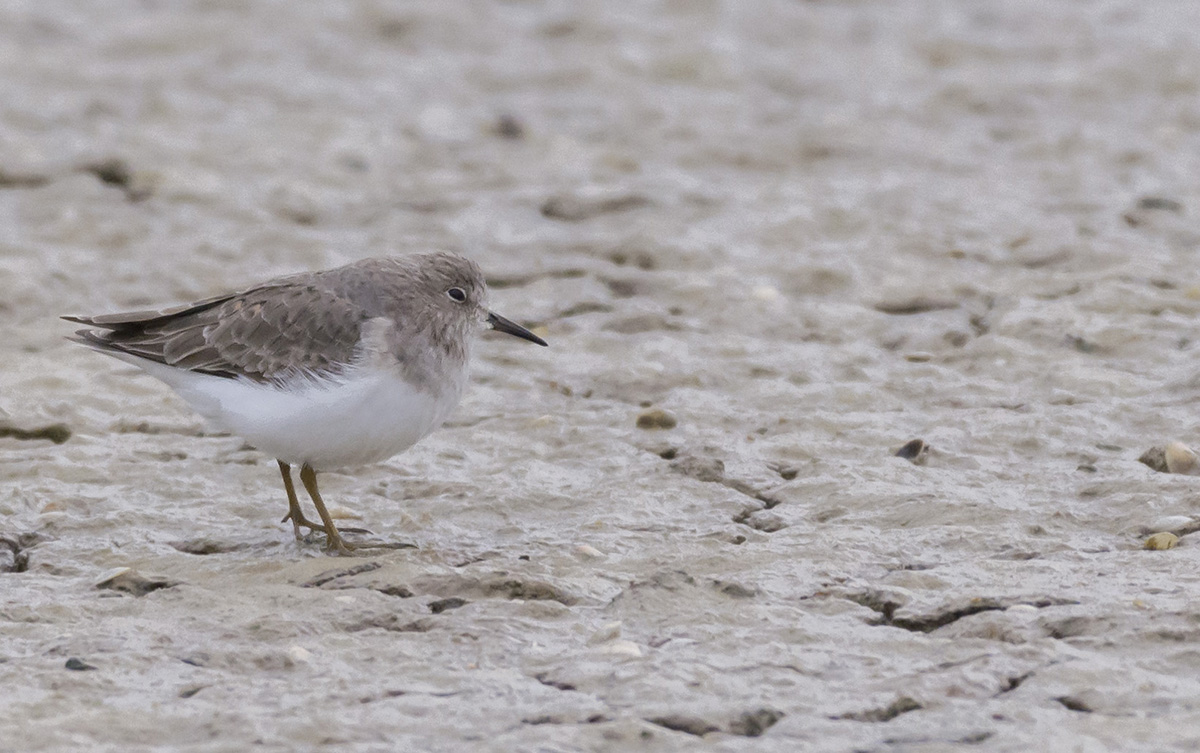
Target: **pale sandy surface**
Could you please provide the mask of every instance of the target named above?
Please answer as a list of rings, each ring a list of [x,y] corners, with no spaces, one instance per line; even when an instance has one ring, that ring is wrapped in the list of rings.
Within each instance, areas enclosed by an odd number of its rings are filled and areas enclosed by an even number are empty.
[[[1200,445],[1196,338],[1200,296],[1200,3],[1134,0],[990,2],[305,2],[12,0],[0,5],[0,403],[9,426],[67,425],[67,443],[0,438],[0,534],[25,537],[28,572],[0,574],[0,750],[845,751],[1193,750],[1200,742],[1200,547],[1188,536],[1172,551],[1141,551],[1143,534],[1195,516],[1200,478],[1151,472],[1135,458],[1170,438]],[[325,497],[381,537],[418,548],[342,560],[292,541],[274,461],[206,429],[162,384],[66,342],[59,314],[154,306],[209,296],[268,276],[433,246],[472,254],[495,281],[495,309],[546,330],[549,350],[494,336],[480,345],[471,392],[446,428],[391,462],[324,477]],[[177,584],[139,597],[93,587],[118,566]],[[634,424],[645,403],[674,412],[677,428],[645,431]],[[915,436],[934,448],[923,467],[891,455]],[[306,588],[323,571],[379,566]],[[70,657],[97,669],[68,671]]]

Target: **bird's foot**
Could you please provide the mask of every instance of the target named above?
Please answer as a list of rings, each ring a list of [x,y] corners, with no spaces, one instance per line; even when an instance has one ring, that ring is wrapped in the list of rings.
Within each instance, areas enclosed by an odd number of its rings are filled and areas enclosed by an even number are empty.
[[[326,533],[325,550],[328,554],[353,555],[365,554],[371,551],[409,549],[415,549],[417,545],[407,542],[393,542],[376,539],[371,540],[348,542],[336,533],[334,537],[330,537]]]
[[[392,542],[377,540],[358,541],[353,543],[348,542],[336,533],[331,537],[326,533],[325,551],[330,554],[335,554],[345,556],[351,556],[365,553],[372,550],[392,550],[416,548],[414,544],[406,542]]]
[[[318,531],[323,533],[327,533],[325,525],[321,523],[317,523],[310,521],[300,514],[298,521],[290,511],[281,521],[281,523],[291,520],[293,524],[297,541],[304,539],[300,533],[299,526],[307,527],[311,531]],[[344,533],[367,534],[374,533],[368,529],[353,527],[344,527],[339,530]]]
[[[290,511],[280,522],[292,521],[297,541],[310,541],[309,537],[301,534],[300,527],[308,528],[311,533],[320,533],[325,535],[325,541],[324,548],[326,552],[342,555],[350,555],[361,550],[384,549],[399,550],[397,549],[417,548],[414,544],[406,542],[389,542],[377,540],[371,540],[351,543],[342,538],[341,533],[373,535],[373,532],[366,528],[347,527],[336,529],[331,534],[324,524],[312,522],[305,518],[302,513],[296,519]]]
[[[326,531],[326,541],[324,549],[326,553],[347,556],[351,555],[359,547],[348,543],[335,531]]]

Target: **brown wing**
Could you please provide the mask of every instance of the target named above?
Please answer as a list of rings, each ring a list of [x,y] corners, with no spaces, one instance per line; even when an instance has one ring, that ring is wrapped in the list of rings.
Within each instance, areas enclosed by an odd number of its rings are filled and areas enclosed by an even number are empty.
[[[64,316],[67,320],[107,330],[78,330],[76,340],[99,350],[129,354],[184,369],[226,377],[245,377],[263,382],[285,378],[300,373],[336,373],[353,359],[363,321],[368,318],[363,308],[335,294],[307,283],[283,281],[236,294],[219,297],[172,309],[86,317]]]

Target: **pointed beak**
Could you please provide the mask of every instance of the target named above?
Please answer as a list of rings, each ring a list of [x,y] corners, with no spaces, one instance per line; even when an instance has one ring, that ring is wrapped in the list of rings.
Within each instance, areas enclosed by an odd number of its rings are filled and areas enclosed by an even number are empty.
[[[531,341],[542,346],[549,345],[545,341],[525,328],[493,312],[489,312],[486,321],[487,326],[491,329]]]

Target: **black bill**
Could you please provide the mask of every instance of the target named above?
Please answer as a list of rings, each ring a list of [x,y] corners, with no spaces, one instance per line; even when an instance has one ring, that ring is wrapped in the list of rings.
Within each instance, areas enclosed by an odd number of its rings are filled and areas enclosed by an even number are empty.
[[[525,328],[493,312],[490,312],[486,320],[489,327],[497,331],[512,335],[535,343],[544,346],[549,345],[545,341]]]

